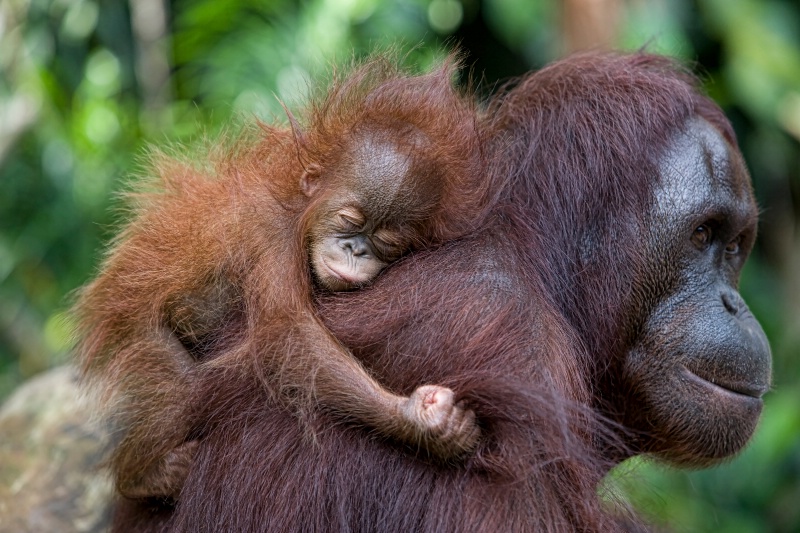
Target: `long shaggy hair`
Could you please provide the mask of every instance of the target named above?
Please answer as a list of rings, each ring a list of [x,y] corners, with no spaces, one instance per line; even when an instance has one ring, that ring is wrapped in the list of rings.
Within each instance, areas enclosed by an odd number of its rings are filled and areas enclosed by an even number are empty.
[[[643,264],[636,232],[651,203],[658,174],[654,166],[670,135],[694,114],[705,117],[733,142],[731,129],[714,104],[698,94],[695,80],[670,60],[647,54],[620,55],[591,53],[566,59],[523,79],[494,99],[482,124],[492,164],[487,180],[493,210],[476,231],[433,250],[418,253],[388,270],[370,289],[320,298],[317,307],[331,330],[388,387],[404,394],[423,382],[441,383],[456,390],[478,416],[484,437],[478,451],[464,463],[438,464],[356,426],[343,424],[328,415],[311,413],[311,434],[288,411],[271,401],[258,382],[223,369],[201,379],[193,393],[205,433],[201,451],[176,508],[165,508],[132,501],[121,501],[116,520],[127,531],[487,532],[508,531],[610,531],[641,527],[624,511],[600,502],[596,488],[609,467],[625,455],[625,433],[611,423],[606,399],[614,394],[614,372],[638,325],[629,288]]]

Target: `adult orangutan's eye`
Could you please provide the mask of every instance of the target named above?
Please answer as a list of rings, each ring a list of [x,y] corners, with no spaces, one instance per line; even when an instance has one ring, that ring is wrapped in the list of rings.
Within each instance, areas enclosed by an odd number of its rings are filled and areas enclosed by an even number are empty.
[[[699,249],[706,249],[711,244],[713,237],[713,232],[711,228],[708,224],[702,224],[696,227],[691,237],[692,243]]]
[[[742,237],[743,236],[739,235],[726,246],[725,251],[727,255],[732,256],[739,254]]]

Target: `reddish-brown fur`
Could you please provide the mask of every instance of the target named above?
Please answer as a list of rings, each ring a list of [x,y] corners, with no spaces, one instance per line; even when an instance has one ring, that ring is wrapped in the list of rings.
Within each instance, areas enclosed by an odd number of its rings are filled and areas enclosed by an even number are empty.
[[[388,60],[376,59],[337,81],[291,130],[263,126],[260,134],[245,135],[230,146],[219,147],[204,166],[160,156],[154,162],[155,179],[135,193],[132,218],[115,243],[97,278],[81,292],[77,307],[80,330],[79,352],[83,370],[108,403],[118,438],[110,463],[120,492],[129,496],[172,496],[189,467],[196,443],[210,428],[206,409],[225,410],[241,388],[254,398],[275,399],[301,417],[313,417],[317,401],[386,435],[403,434],[394,418],[377,415],[367,403],[384,401],[385,394],[319,322],[314,310],[306,239],[326,195],[351,194],[336,182],[337,163],[358,132],[385,131],[401,144],[410,134],[425,139],[408,152],[415,184],[427,198],[439,200],[429,218],[418,223],[417,246],[429,246],[467,232],[481,220],[488,190],[483,177],[482,143],[476,128],[476,113],[470,99],[459,96],[452,86],[454,66],[452,60],[425,76],[411,77],[398,72]],[[309,167],[316,169],[319,193],[307,198],[300,179]],[[435,438],[421,444],[423,450],[436,445]],[[190,449],[190,458],[172,451]]]
[[[487,178],[498,193],[491,218],[475,233],[396,264],[368,290],[322,297],[318,305],[329,327],[384,384],[406,393],[422,382],[439,382],[461,392],[481,420],[484,439],[476,454],[464,465],[437,465],[373,438],[361,428],[339,425],[327,413],[309,413],[313,439],[290,413],[273,403],[256,378],[225,369],[206,375],[193,394],[204,399],[198,419],[204,421],[205,437],[178,506],[173,510],[124,501],[117,512],[117,526],[127,531],[482,532],[513,531],[612,531],[636,526],[610,512],[596,496],[597,484],[610,466],[635,451],[625,431],[613,424],[621,392],[616,390],[620,360],[640,325],[641,315],[629,287],[648,262],[642,256],[639,229],[658,178],[655,163],[671,133],[694,114],[705,117],[733,143],[732,131],[716,107],[696,92],[694,81],[664,58],[642,54],[627,56],[591,54],[565,60],[530,76],[495,101],[485,127],[495,135],[489,146],[499,157]]]

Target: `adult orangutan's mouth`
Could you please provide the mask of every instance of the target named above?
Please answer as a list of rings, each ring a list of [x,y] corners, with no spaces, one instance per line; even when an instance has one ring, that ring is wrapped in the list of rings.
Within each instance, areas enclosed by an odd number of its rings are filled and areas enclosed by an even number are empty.
[[[724,380],[715,377],[713,380],[702,377],[684,366],[683,373],[689,380],[703,387],[722,394],[733,395],[749,399],[755,399],[760,401],[761,397],[768,391],[769,387],[765,385],[760,385],[748,382]]]

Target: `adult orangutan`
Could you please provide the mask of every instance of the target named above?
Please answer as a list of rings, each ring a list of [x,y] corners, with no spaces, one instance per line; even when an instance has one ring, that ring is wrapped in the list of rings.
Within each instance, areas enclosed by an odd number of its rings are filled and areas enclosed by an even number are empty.
[[[110,401],[112,418],[120,435],[110,462],[120,494],[132,498],[177,499],[208,421],[194,415],[228,391],[202,391],[203,382],[259,379],[269,396],[302,417],[318,405],[412,448],[445,460],[455,460],[475,448],[478,432],[472,412],[455,403],[453,391],[437,385],[424,385],[404,397],[380,386],[324,327],[313,308],[311,272],[318,289],[337,291],[361,287],[373,280],[383,268],[414,248],[432,245],[465,233],[480,220],[485,206],[482,150],[473,102],[453,89],[454,62],[450,61],[424,76],[402,75],[388,60],[377,58],[352,71],[305,110],[302,125],[292,118],[292,129],[267,128],[258,140],[244,139],[204,167],[163,157],[154,165],[157,179],[135,194],[133,217],[116,241],[96,279],[82,290],[77,308],[82,336],[79,351],[84,372]]]
[[[764,333],[737,293],[738,276],[756,235],[756,210],[747,173],[730,126],[718,108],[698,92],[695,80],[668,59],[647,54],[621,55],[595,53],[568,58],[527,77],[492,101],[484,127],[492,136],[485,148],[496,155],[486,179],[498,193],[490,217],[472,234],[394,264],[366,290],[319,295],[318,307],[328,327],[382,385],[406,395],[424,381],[449,386],[474,412],[482,430],[479,446],[466,462],[447,465],[417,456],[356,426],[338,424],[329,412],[309,413],[313,439],[293,414],[271,399],[258,380],[222,372],[201,381],[191,397],[203,399],[197,418],[204,421],[203,439],[176,508],[129,500],[120,502],[115,522],[124,531],[384,531],[388,532],[611,531],[625,527],[597,498],[596,486],[609,467],[628,456],[645,452],[679,465],[709,465],[740,450],[754,431],[770,381],[770,352]]]

